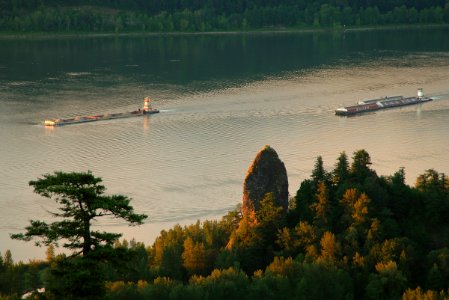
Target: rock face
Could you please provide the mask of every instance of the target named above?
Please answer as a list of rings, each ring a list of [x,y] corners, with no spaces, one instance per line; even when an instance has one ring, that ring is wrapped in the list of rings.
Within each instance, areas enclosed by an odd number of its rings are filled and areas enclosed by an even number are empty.
[[[274,149],[267,145],[257,154],[252,164],[249,168],[243,185],[243,203],[242,210],[244,215],[247,215],[252,210],[256,211],[260,208],[260,203],[266,194],[271,192],[275,196],[276,202],[286,212],[288,208],[288,181],[286,169],[283,162],[279,159],[278,155]]]

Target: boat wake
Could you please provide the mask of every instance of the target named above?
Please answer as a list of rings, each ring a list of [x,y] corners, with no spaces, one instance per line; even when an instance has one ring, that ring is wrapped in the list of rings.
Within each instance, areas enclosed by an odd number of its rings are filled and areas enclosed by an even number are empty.
[[[449,100],[449,94],[441,94],[439,95],[433,96],[431,97],[435,100]]]

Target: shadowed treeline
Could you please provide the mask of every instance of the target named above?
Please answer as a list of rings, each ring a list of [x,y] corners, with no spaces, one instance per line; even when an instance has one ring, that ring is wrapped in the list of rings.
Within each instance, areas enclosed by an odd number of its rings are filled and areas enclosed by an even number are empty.
[[[335,1],[324,0],[318,1],[307,0],[297,1],[286,0],[280,1],[262,0],[220,1],[213,0],[201,1],[191,0],[187,1],[135,0],[130,1],[110,0],[73,0],[69,1],[35,0],[2,0],[0,4],[0,30],[16,32],[77,32],[171,32],[175,31],[194,32],[237,30],[244,30],[275,27],[306,28],[342,28],[348,26],[360,26],[410,24],[440,24],[449,22],[449,5],[447,0],[429,0],[363,1],[357,0]]]

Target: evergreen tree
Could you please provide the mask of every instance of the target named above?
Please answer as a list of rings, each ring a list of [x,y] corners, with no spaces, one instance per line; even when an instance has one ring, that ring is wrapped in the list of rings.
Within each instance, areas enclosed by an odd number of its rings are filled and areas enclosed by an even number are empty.
[[[327,174],[325,170],[324,171],[323,161],[321,156],[318,156],[315,163],[314,168],[312,171],[312,176],[311,174],[312,182],[317,189],[320,182],[325,182],[327,179]]]
[[[312,180],[307,179],[302,182],[301,183],[300,187],[297,192],[295,198],[296,203],[294,213],[296,217],[294,221],[306,221],[310,223],[313,221],[313,214],[311,210],[310,211],[310,206],[314,203],[315,189],[313,185]]]
[[[14,264],[11,251],[8,249],[7,249],[4,254],[3,259],[3,266],[6,268],[12,268]]]
[[[366,178],[371,174],[372,174],[372,170],[370,169],[371,161],[370,155],[369,155],[367,151],[362,149],[355,152],[354,152],[352,165],[351,166],[351,174],[356,182],[363,183]]]
[[[340,185],[344,183],[349,177],[349,165],[348,158],[345,152],[342,152],[338,158],[333,173],[332,172],[333,178],[333,183],[336,185]]]
[[[81,249],[75,254],[82,254],[86,256],[92,251],[103,246],[111,246],[122,234],[92,231],[92,222],[98,218],[107,216],[124,219],[132,225],[140,225],[147,216],[142,214],[135,214],[133,208],[129,205],[130,199],[122,195],[104,196],[105,187],[100,184],[102,180],[94,176],[90,172],[84,173],[71,173],[55,172],[55,174],[47,174],[36,181],[30,181],[30,185],[34,187],[34,191],[42,196],[53,200],[60,205],[59,212],[50,213],[55,217],[63,219],[49,224],[43,221],[31,220],[31,225],[26,228],[26,233],[12,234],[10,238],[28,241],[36,237],[43,241],[36,241],[36,245],[57,245],[60,240],[64,242],[63,247],[73,250]]]
[[[11,238],[27,241],[37,237],[36,245],[57,245],[62,241],[65,248],[77,251],[70,257],[61,256],[52,262],[49,275],[48,293],[57,299],[63,298],[68,299],[94,299],[101,298],[104,292],[104,275],[101,271],[101,265],[103,261],[117,258],[112,248],[113,244],[122,234],[94,231],[92,229],[92,222],[98,218],[107,216],[124,219],[132,225],[141,224],[147,216],[142,214],[135,214],[133,209],[129,204],[130,200],[127,196],[118,195],[104,196],[105,187],[100,184],[101,179],[93,176],[90,172],[84,173],[71,173],[55,172],[55,174],[47,174],[36,181],[30,181],[30,185],[34,187],[35,192],[47,198],[52,199],[59,204],[59,211],[50,213],[55,217],[61,219],[50,224],[41,221],[31,220],[31,225],[26,228],[26,233],[12,234]]]

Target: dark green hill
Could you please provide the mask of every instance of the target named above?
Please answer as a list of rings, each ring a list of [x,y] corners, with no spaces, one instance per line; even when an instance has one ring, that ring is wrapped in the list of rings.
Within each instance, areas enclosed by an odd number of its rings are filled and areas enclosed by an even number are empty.
[[[229,1],[209,0],[202,1],[194,0],[86,0],[57,1],[52,0],[0,0],[0,30],[12,32],[171,32],[175,31],[194,32],[233,30],[253,30],[271,28],[344,28],[351,26],[369,26],[407,24],[438,24],[449,23],[449,0],[397,0],[393,1],[355,0],[323,0],[319,1],[307,0],[294,1],[290,0],[275,1],[271,0],[233,0]]]

